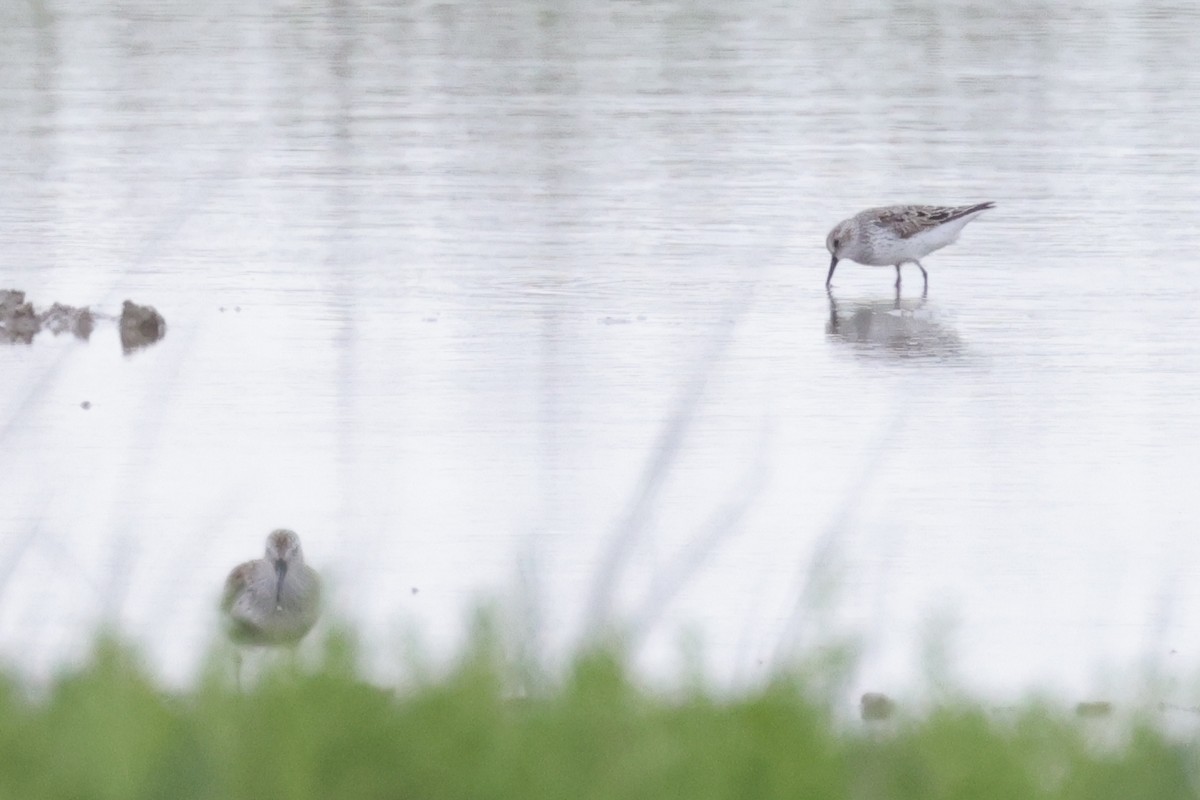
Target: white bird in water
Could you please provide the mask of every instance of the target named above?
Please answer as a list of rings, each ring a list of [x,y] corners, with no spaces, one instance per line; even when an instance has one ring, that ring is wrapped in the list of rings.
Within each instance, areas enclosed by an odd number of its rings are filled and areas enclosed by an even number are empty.
[[[267,538],[264,558],[242,563],[233,569],[227,578],[221,604],[229,637],[237,644],[264,645],[295,645],[311,630],[319,615],[320,580],[315,570],[305,564],[299,538],[292,530],[276,529]]]
[[[848,259],[864,265],[881,266],[894,266],[896,270],[896,289],[900,287],[900,266],[904,263],[914,263],[921,269],[927,290],[928,276],[919,259],[955,241],[966,224],[995,205],[991,201],[964,206],[901,205],[867,209],[840,223],[828,234],[826,243],[832,259],[826,283],[828,289],[839,260]]]

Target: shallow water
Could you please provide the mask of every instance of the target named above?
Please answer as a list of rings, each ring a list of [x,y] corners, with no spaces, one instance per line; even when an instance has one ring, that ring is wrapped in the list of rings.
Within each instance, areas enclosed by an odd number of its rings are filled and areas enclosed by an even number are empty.
[[[1200,275],[1186,259],[1197,250],[1199,53],[1189,40],[1200,15],[1186,5],[860,4],[822,11],[767,3],[490,4],[46,3],[0,7],[1,278],[41,305],[57,301],[115,312],[126,297],[157,307],[169,325],[161,343],[125,356],[112,330],[0,348],[0,443],[7,458],[0,515],[0,654],[26,671],[42,675],[78,655],[99,620],[117,620],[171,680],[184,680],[216,633],[214,605],[227,569],[259,554],[272,527],[291,526],[331,585],[331,612],[359,625],[377,663],[393,662],[404,630],[443,653],[462,637],[468,610],[489,597],[522,609],[533,641],[551,656],[605,619],[631,619],[642,664],[670,676],[697,639],[705,666],[722,681],[753,680],[814,641],[856,635],[865,649],[855,684],[889,693],[918,680],[940,635],[963,681],[1001,694],[1037,684],[1088,697],[1148,663],[1170,677],[1192,677],[1199,662],[1195,466],[1200,450]],[[827,298],[825,233],[837,221],[871,204],[997,201],[953,246],[927,258],[928,297],[914,268],[897,302],[890,270],[844,263]]]

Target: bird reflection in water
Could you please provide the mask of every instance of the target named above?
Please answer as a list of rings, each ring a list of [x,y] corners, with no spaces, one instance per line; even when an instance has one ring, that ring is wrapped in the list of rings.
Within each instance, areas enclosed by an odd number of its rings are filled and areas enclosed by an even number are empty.
[[[927,297],[902,299],[898,292],[893,299],[839,303],[832,291],[828,291],[830,317],[825,327],[828,337],[854,346],[860,353],[905,358],[944,358],[960,355],[962,344],[957,333],[940,319],[933,309],[927,307]]]

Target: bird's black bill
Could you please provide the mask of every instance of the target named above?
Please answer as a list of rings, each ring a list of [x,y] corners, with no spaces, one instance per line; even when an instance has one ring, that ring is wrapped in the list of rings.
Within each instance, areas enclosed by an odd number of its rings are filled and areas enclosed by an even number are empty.
[[[281,608],[281,599],[283,583],[288,568],[287,561],[280,559],[275,561],[275,568],[277,575],[276,606],[277,610]]]
[[[826,283],[827,288],[829,287],[835,270],[839,260],[835,254],[832,258],[830,267]]]

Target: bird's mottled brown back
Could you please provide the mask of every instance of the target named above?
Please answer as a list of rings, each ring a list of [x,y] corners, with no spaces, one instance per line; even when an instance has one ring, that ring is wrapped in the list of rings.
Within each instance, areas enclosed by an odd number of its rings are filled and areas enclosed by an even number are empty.
[[[245,589],[254,566],[254,562],[244,562],[231,570],[225,583],[220,607],[222,611],[228,613],[232,607],[238,595]]]
[[[874,210],[876,223],[889,229],[902,239],[907,239],[921,232],[970,214],[992,208],[992,201],[965,206],[950,207],[940,206],[899,206]]]

